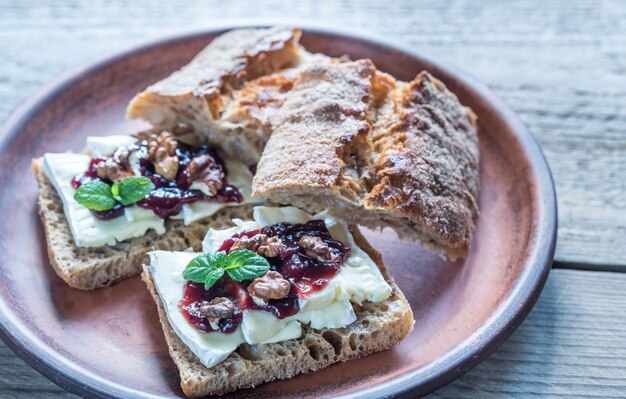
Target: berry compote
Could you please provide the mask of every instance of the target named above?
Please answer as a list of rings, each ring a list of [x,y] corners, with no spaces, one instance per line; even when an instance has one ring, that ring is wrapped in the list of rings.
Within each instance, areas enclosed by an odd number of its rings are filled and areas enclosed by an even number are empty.
[[[268,312],[281,319],[294,315],[300,310],[299,301],[324,288],[338,272],[343,262],[350,255],[350,247],[344,245],[332,237],[323,220],[312,220],[303,224],[280,223],[255,230],[249,230],[238,233],[225,241],[218,250],[229,253],[234,243],[241,237],[253,237],[258,234],[264,234],[269,237],[278,237],[281,242],[282,248],[279,256],[267,258],[272,270],[279,272],[291,285],[291,290],[286,297],[278,300],[270,299],[265,306],[257,304],[248,293],[247,288],[251,281],[236,282],[226,274],[209,289],[205,290],[203,284],[188,281],[184,288],[184,294],[179,306],[186,319],[199,330],[207,332],[214,331],[208,320],[193,311],[198,302],[209,301],[217,297],[226,297],[235,303],[235,311],[233,317],[226,319],[220,319],[217,330],[223,333],[232,333],[242,321],[242,311],[247,309]],[[337,254],[336,261],[324,261],[308,256],[298,242],[303,235],[318,237]]]

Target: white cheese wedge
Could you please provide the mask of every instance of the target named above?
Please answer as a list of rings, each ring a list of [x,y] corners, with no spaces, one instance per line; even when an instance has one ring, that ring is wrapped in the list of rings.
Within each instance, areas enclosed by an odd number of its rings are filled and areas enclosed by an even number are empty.
[[[344,263],[335,277],[330,280],[325,288],[300,301],[300,310],[297,314],[281,320],[269,313],[253,310],[245,310],[242,323],[235,333],[228,335],[217,332],[203,333],[187,323],[177,306],[183,295],[184,281],[181,276],[184,268],[198,253],[155,251],[150,253],[151,262],[150,269],[158,291],[166,307],[168,318],[174,330],[207,367],[211,367],[228,356],[226,350],[234,351],[238,345],[245,342],[252,344],[277,342],[297,338],[301,335],[301,323],[309,324],[314,328],[338,328],[346,326],[354,322],[357,318],[351,303],[361,303],[365,300],[377,302],[387,299],[391,294],[391,288],[376,265],[363,250],[357,247],[346,225],[325,212],[312,216],[294,207],[284,207],[280,208],[259,206],[255,208],[253,221],[234,220],[235,226],[224,230],[209,230],[203,242],[203,252],[216,252],[223,242],[234,234],[246,230],[259,228],[281,222],[296,223],[304,223],[313,219],[324,219],[326,225],[334,238],[351,247],[351,253]],[[219,337],[219,344],[214,344],[213,339],[204,336]]]
[[[158,217],[150,210],[132,206],[125,208],[125,217],[120,217],[105,221],[99,220],[86,208],[78,204],[73,198],[75,192],[70,183],[73,178],[86,170],[92,157],[110,157],[118,147],[132,144],[137,140],[131,136],[119,136],[87,137],[86,142],[87,151],[92,155],[71,153],[53,154],[44,154],[44,168],[47,176],[54,186],[63,203],[64,211],[75,242],[78,247],[100,247],[106,245],[114,245],[118,242],[144,235],[151,228],[161,235],[165,232],[164,220]],[[252,200],[251,191],[252,174],[246,166],[240,162],[228,160],[225,164],[228,171],[228,182],[238,188],[244,198],[243,203],[215,203],[204,201],[184,205],[181,213],[171,218],[180,219],[187,225],[211,216],[224,207],[263,202],[262,198]],[[139,174],[138,160],[130,158],[135,174]]]

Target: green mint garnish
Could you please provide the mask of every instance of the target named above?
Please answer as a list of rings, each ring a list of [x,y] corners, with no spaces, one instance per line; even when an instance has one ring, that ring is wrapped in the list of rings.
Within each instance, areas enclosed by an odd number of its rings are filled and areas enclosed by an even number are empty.
[[[121,182],[112,184],[111,190],[113,197],[123,205],[131,205],[143,199],[156,188],[150,179],[145,177],[139,177],[135,176],[123,179]]]
[[[183,272],[183,277],[184,279],[200,283],[204,283],[206,291],[217,282],[221,278],[225,271],[224,267],[227,257],[226,252],[221,251],[216,253],[206,253],[198,256],[191,261],[186,267]]]
[[[264,275],[269,269],[269,262],[265,258],[250,250],[243,249],[231,252],[228,256],[225,269],[229,276],[234,280],[239,282]]]
[[[100,211],[105,211],[115,207],[116,201],[112,195],[110,186],[104,182],[100,181],[96,181],[94,182],[89,182],[81,185],[74,194],[74,199],[80,204],[89,209]]]
[[[223,251],[215,253],[208,253],[202,254],[193,259],[186,267],[183,272],[184,279],[199,283],[203,283],[206,290],[210,288],[226,273],[234,280],[239,282],[262,276],[269,270],[270,266],[268,260],[252,251],[246,249],[233,251],[228,255]]]
[[[146,197],[155,187],[151,180],[145,177],[140,177],[134,176],[123,179],[120,183],[115,183],[111,186],[102,181],[93,181],[82,184],[76,191],[73,198],[81,205],[89,209],[97,211],[105,211],[111,209],[116,205],[116,201],[126,206],[136,203]]]

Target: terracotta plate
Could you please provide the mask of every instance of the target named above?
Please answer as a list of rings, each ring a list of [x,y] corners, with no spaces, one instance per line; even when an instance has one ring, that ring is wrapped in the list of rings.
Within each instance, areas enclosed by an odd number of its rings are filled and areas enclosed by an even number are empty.
[[[480,218],[471,251],[465,262],[447,263],[413,243],[399,241],[391,231],[366,234],[383,254],[387,265],[412,305],[416,321],[414,333],[393,349],[313,373],[239,392],[237,397],[299,397],[316,398],[345,395],[349,397],[412,396],[432,391],[471,369],[496,348],[513,332],[533,306],[548,275],[555,245],[556,217],[555,194],[548,166],[535,139],[514,113],[482,84],[455,69],[418,54],[376,40],[317,29],[306,29],[302,43],[310,50],[335,55],[348,54],[354,58],[370,57],[379,68],[407,81],[424,69],[431,71],[477,113],[480,126],[481,176]],[[168,355],[154,304],[139,278],[132,278],[109,288],[86,293],[67,287],[50,268],[36,206],[36,185],[30,169],[30,159],[45,152],[80,151],[86,136],[130,133],[143,126],[123,120],[125,106],[135,93],[186,63],[220,31],[212,31],[161,41],[113,56],[48,84],[22,106],[6,122],[2,129],[0,151],[0,252],[0,318],[3,340],[30,364],[62,387],[85,396],[152,397],[181,396],[177,370]]]

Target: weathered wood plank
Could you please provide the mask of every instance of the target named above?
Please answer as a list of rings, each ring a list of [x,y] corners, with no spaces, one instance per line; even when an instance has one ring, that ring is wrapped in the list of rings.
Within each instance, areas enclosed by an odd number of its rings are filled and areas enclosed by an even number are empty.
[[[432,398],[480,397],[485,399],[508,397],[583,397],[620,398],[626,396],[626,321],[623,316],[623,310],[626,306],[626,294],[623,289],[626,284],[626,274],[555,269],[551,274],[547,284],[537,304],[523,324],[504,345],[476,368],[458,380],[431,395]],[[33,370],[0,342],[0,398],[40,398],[49,397],[74,398]]]
[[[484,399],[507,397],[523,398],[538,397],[577,397],[622,398],[626,396],[626,325],[623,315],[626,298],[623,288],[626,283],[626,274],[554,269],[551,274],[547,284],[536,306],[522,325],[505,344],[484,362],[455,382],[433,394],[431,398],[479,397]]]
[[[607,265],[620,268],[626,261],[626,84],[626,8],[620,0],[583,1],[545,0],[502,2],[429,1],[425,2],[367,0],[359,2],[303,1],[285,3],[268,0],[222,1],[150,2],[95,1],[60,3],[30,0],[18,2],[0,2],[0,59],[0,120],[44,82],[69,68],[146,39],[192,29],[200,29],[235,18],[274,18],[289,24],[296,18],[304,18],[346,28],[364,30],[408,45],[459,65],[488,84],[516,110],[539,138],[553,170],[558,191],[560,226],[556,259],[563,264]]]
[[[32,398],[36,399],[51,398],[51,397],[63,399],[78,398],[75,395],[68,393],[38,373],[16,355],[0,340],[0,398],[7,399],[19,399]]]

